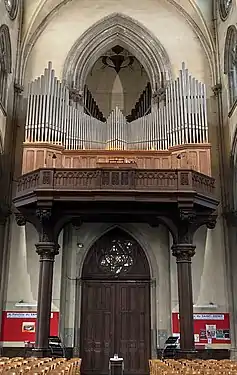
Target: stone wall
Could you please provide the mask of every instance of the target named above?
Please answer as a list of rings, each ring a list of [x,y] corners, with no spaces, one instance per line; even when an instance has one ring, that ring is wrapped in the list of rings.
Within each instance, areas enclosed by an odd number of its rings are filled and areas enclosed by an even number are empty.
[[[100,20],[115,13],[122,14],[145,27],[159,42],[166,52],[170,63],[173,78],[177,76],[183,60],[191,74],[207,85],[208,107],[208,119],[210,130],[210,140],[212,148],[212,171],[217,180],[217,185],[220,193],[219,167],[220,139],[218,131],[218,105],[211,88],[216,84],[214,45],[212,24],[211,1],[203,0],[192,1],[184,0],[175,1],[171,0],[104,0],[40,1],[26,0],[22,37],[21,64],[20,74],[26,90],[28,82],[41,75],[48,61],[52,61],[57,75],[61,80],[67,56],[74,44],[88,28]],[[79,277],[86,253],[93,241],[109,228],[104,224],[87,224],[76,230],[71,227],[67,228],[61,241],[63,248],[56,261],[53,300],[53,309],[62,312],[60,326],[66,345],[78,345],[80,324],[80,288],[75,279]],[[161,346],[171,330],[171,311],[177,311],[177,288],[175,259],[170,256],[170,239],[164,227],[154,228],[132,224],[124,227],[140,242],[146,252],[151,266],[152,282],[152,313],[153,353],[157,345]],[[229,311],[230,291],[226,275],[226,260],[223,223],[220,219],[216,229],[211,233],[201,229],[196,238],[197,253],[193,261],[193,276],[194,302],[198,305],[213,303],[218,305],[218,310],[222,312]],[[16,309],[15,305],[20,299],[35,301],[37,297],[38,274],[39,262],[33,245],[37,242],[36,234],[31,226],[18,228],[12,218],[11,229],[9,278],[7,289],[6,309]],[[225,34],[229,22],[236,22],[236,4],[233,0],[234,6],[229,20],[222,24],[219,19],[220,50],[223,55]],[[225,110],[226,125],[233,129],[236,122],[234,113],[227,123],[227,110]],[[83,245],[82,250],[77,246],[78,238]],[[223,76],[224,87],[226,91],[226,77]],[[18,28],[14,25],[15,39]],[[0,15],[3,5],[3,0],[0,4]],[[223,69],[223,59],[221,54],[221,63]],[[223,102],[226,94],[223,90]],[[21,139],[17,139],[21,148]],[[17,265],[17,278],[15,268]]]
[[[59,242],[61,247],[60,254],[56,257],[54,273],[52,311],[60,312],[60,334],[67,347],[79,347],[80,337],[81,295],[81,286],[80,279],[84,260],[92,244],[106,232],[117,225],[101,223],[89,223],[78,228],[68,225],[60,236]],[[166,228],[161,225],[157,228],[152,228],[147,224],[123,224],[119,227],[126,231],[136,239],[144,250],[150,266],[151,280],[151,316],[152,350],[154,356],[156,348],[163,347],[164,341],[171,332],[171,322],[172,312],[178,312],[178,298],[176,262],[170,251],[172,241]],[[228,302],[226,296],[225,271],[222,250],[219,245],[219,223],[217,227],[214,231],[208,231],[203,227],[196,233],[194,241],[197,247],[196,254],[193,259],[193,289],[195,312],[228,312]],[[6,310],[21,312],[22,308],[14,306],[20,301],[30,304],[36,305],[38,285],[39,259],[34,246],[38,239],[35,229],[29,224],[25,227],[18,227],[14,221],[12,224],[10,264],[6,306]],[[4,342],[4,346],[15,346],[20,344]],[[29,307],[27,311],[35,311],[36,307]],[[211,308],[211,304],[216,305],[215,311]]]

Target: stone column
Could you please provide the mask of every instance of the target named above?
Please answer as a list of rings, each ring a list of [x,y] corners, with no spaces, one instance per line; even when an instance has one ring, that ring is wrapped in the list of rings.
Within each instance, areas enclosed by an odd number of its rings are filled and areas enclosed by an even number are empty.
[[[177,265],[178,283],[179,310],[180,332],[180,348],[183,353],[190,353],[195,350],[194,341],[193,314],[193,303],[192,280],[191,259],[195,253],[195,246],[191,244],[176,244],[172,246],[172,253],[176,258]]]
[[[50,335],[50,325],[51,311],[52,295],[53,273],[54,261],[55,257],[58,253],[59,247],[57,243],[51,242],[41,242],[36,245],[36,250],[40,258],[39,282],[38,291],[37,319],[35,349],[34,354],[39,357],[44,357],[49,355],[49,348],[48,339]]]

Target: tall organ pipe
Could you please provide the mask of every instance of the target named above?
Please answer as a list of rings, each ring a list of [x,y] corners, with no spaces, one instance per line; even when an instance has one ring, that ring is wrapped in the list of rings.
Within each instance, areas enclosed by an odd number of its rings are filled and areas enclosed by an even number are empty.
[[[67,149],[73,150],[82,149],[127,149],[134,150],[145,149],[164,150],[171,146],[188,143],[203,143],[208,142],[208,132],[206,98],[206,86],[190,75],[183,63],[177,79],[169,84],[165,91],[165,101],[155,110],[147,114],[146,111],[151,99],[151,91],[148,85],[141,95],[139,105],[132,113],[135,117],[143,115],[130,122],[118,107],[114,109],[105,122],[99,113],[98,107],[87,87],[85,87],[84,97],[85,105],[90,107],[91,115],[83,113],[77,105],[69,100],[69,89],[57,79],[50,63],[42,76],[29,84],[28,93],[27,115],[25,129],[25,141],[30,142],[45,142],[62,145]],[[92,115],[101,117],[100,119],[93,117]]]

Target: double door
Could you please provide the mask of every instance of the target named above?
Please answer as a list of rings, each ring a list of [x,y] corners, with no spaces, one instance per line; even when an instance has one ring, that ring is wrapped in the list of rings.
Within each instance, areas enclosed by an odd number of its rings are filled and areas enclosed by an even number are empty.
[[[125,371],[125,375],[143,375],[148,373],[148,360],[150,356],[150,286],[148,282],[142,281],[115,282],[105,281],[83,281],[82,308],[81,341],[82,375],[101,375],[108,374],[108,368],[109,358],[116,353],[124,359]]]

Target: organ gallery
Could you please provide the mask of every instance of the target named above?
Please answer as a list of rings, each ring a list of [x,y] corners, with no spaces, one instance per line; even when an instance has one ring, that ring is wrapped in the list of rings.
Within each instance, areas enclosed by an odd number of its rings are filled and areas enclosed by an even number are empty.
[[[13,1],[0,3],[0,129],[1,173],[0,228],[2,273],[0,298],[1,320],[0,342],[3,356],[17,355],[27,347],[37,358],[50,356],[49,336],[58,337],[68,358],[81,358],[82,375],[109,374],[109,358],[123,358],[125,375],[148,374],[149,359],[162,358],[168,337],[175,337],[175,350],[181,358],[207,357],[218,359],[234,357],[236,352],[235,243],[236,213],[235,183],[236,143],[236,26],[237,9],[234,1],[210,1],[210,5],[196,0],[98,1]]]

